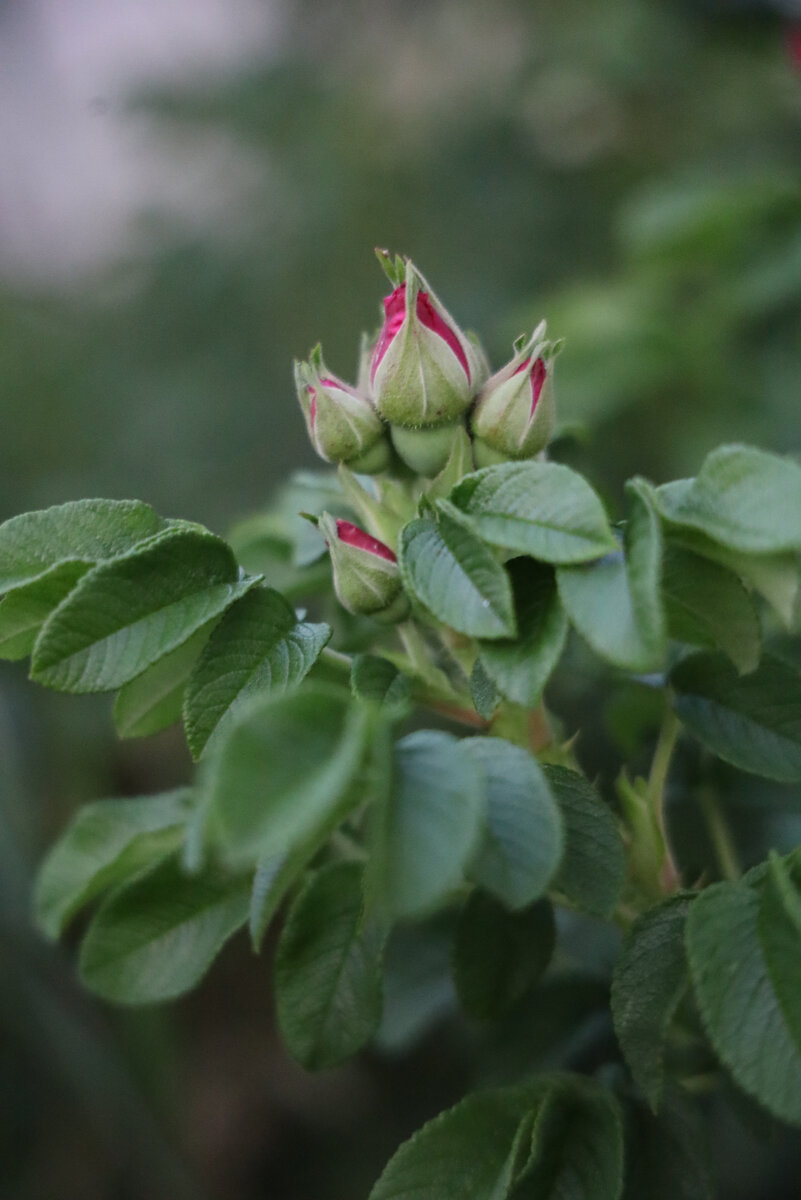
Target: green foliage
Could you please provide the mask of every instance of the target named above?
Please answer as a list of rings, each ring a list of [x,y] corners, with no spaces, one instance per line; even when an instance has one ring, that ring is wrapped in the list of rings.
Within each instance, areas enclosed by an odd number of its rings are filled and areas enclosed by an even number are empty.
[[[620,1119],[614,1100],[595,1083],[561,1076],[547,1077],[520,1087],[476,1093],[430,1122],[400,1148],[371,1193],[370,1200],[478,1200],[618,1200],[622,1186],[622,1145]]]
[[[761,653],[761,630],[755,605],[742,581],[735,572],[698,554],[668,542],[663,563],[662,592],[670,636],[679,642],[721,651],[745,674],[758,666]]]
[[[659,1108],[664,1082],[664,1048],[670,1024],[689,983],[684,944],[684,930],[691,899],[689,895],[678,895],[640,916],[627,936],[615,968],[612,991],[612,1010],[617,1036],[633,1077],[655,1113]]]
[[[84,984],[106,999],[125,1004],[148,1004],[173,999],[198,984],[224,943],[248,918],[249,882],[237,877],[185,874],[174,856],[116,888],[105,900],[92,921],[81,945],[80,972]]]
[[[364,926],[362,890],[362,868],[356,863],[338,863],[312,875],[291,908],[278,945],[275,968],[276,1001],[280,1028],[288,1049],[302,1065],[311,1070],[334,1066],[357,1052],[374,1033],[381,1017],[381,981],[380,964],[382,938],[376,926]]]
[[[542,771],[533,757],[522,749],[499,738],[475,738],[462,741],[460,750],[467,753],[484,785],[484,819],[479,841],[468,869],[469,876],[511,910],[523,908],[542,895],[552,880],[562,858],[564,834],[561,816]]]
[[[190,809],[190,792],[182,789],[154,797],[94,802],[80,809],[40,866],[34,900],[37,923],[47,936],[56,938],[78,910],[107,888],[124,881],[173,852],[180,844]]]
[[[348,698],[338,690],[318,684],[288,696],[258,696],[235,717],[209,759],[200,781],[201,803],[207,816],[209,834],[231,858],[254,864],[262,856],[270,857],[292,851],[323,830],[335,828],[354,804],[348,790],[362,759],[368,725],[366,718],[348,705]],[[270,779],[270,788],[265,792],[264,779]]]
[[[331,635],[330,626],[298,621],[292,608],[280,594],[272,589],[260,587],[254,589],[227,612],[215,630],[191,675],[184,702],[187,738],[194,757],[199,757],[213,732],[218,729],[223,718],[229,719],[245,698],[258,692],[280,695],[296,685],[308,674]]]
[[[719,655],[695,654],[684,660],[672,672],[671,681],[676,691],[675,708],[686,728],[721,758],[746,771],[785,782],[801,782],[801,681],[797,672],[779,660],[765,656],[758,668],[749,675],[740,676],[728,661]]]
[[[557,665],[563,651],[568,631],[567,617],[557,592],[555,574],[550,566],[525,558],[511,560],[507,568],[512,582],[518,634],[516,638],[482,641],[479,648],[479,662],[500,693],[508,699],[531,709],[539,703],[544,687]]]
[[[761,881],[744,880],[717,884],[705,890],[691,905],[687,927],[687,950],[693,985],[705,1027],[716,1052],[741,1087],[777,1118],[797,1125],[801,1124],[801,1035],[797,1016],[801,1000],[801,978],[796,967],[799,930],[797,893],[781,863],[774,861]]]
[[[400,549],[400,563],[405,586],[433,617],[466,635],[481,638],[502,638],[515,636],[516,629],[511,587],[505,571],[479,537],[447,511],[439,511],[437,522],[427,519],[414,521],[403,530]]]
[[[452,492],[452,501],[469,519],[477,534],[491,545],[528,555],[541,561],[561,564],[591,561],[617,549],[601,503],[585,479],[566,467],[552,463],[524,462],[490,467],[466,477]]]
[[[539,901],[527,908],[512,912],[490,896],[476,889],[471,895],[462,912],[454,949],[454,977],[461,1005],[469,1015],[480,1020],[494,1019],[503,1015],[535,984],[550,962],[555,942],[553,910],[548,901]]]
[[[63,691],[82,692],[108,691],[120,687],[180,645],[209,620],[226,609],[250,588],[254,580],[238,580],[237,566],[229,546],[203,529],[181,528],[164,532],[147,544],[89,570],[46,621],[33,648],[32,678]]]
[[[565,847],[563,860],[554,885],[578,907],[589,913],[608,917],[617,902],[624,880],[626,865],[622,841],[613,815],[586,779],[578,773],[559,766],[545,767],[546,778],[560,808],[565,830]]]
[[[422,730],[403,738],[396,744],[389,786],[371,814],[372,825],[370,871],[370,889],[380,911],[393,919],[423,915],[444,900],[461,882],[480,835],[482,823],[483,779],[473,762],[465,755],[459,742],[449,734]]]

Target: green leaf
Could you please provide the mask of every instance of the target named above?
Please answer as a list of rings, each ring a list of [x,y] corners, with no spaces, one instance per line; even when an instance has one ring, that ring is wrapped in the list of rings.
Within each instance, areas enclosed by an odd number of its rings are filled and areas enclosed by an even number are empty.
[[[760,920],[760,891],[745,881],[717,884],[705,889],[691,907],[687,923],[687,951],[693,983],[703,1022],[714,1048],[740,1087],[780,1120],[801,1126],[801,1045],[797,1038],[797,1017],[791,1027],[786,1014],[801,1005],[793,968],[787,976],[784,954],[788,940],[786,923],[792,919],[785,914],[775,928]],[[774,978],[767,957],[778,955],[783,966]],[[793,923],[793,955],[798,955],[798,930]]]
[[[116,730],[120,737],[127,738],[151,736],[180,720],[182,716],[184,693],[193,668],[210,635],[217,618],[213,618],[175,650],[160,659],[121,689],[115,700],[113,714]]]
[[[254,874],[250,905],[249,926],[252,946],[255,952],[259,951],[265,934],[292,884],[319,848],[314,841],[291,852],[262,858],[259,862]]]
[[[794,552],[753,555],[735,551],[723,546],[693,529],[685,527],[671,527],[670,540],[686,549],[722,566],[740,577],[746,586],[765,598],[779,616],[785,626],[791,628],[796,620],[801,602],[801,554]]]
[[[493,1090],[468,1096],[454,1107],[431,1120],[402,1145],[390,1161],[370,1194],[369,1200],[506,1200],[528,1157],[537,1104],[544,1090],[544,1084],[534,1083],[520,1087]]]
[[[468,476],[456,487],[451,497],[454,504],[466,514],[477,533],[491,544],[552,563],[573,563],[593,560],[617,548],[600,499],[582,477],[565,466],[544,462],[521,462],[488,467]]]
[[[659,1107],[664,1083],[664,1048],[670,1024],[689,982],[684,943],[684,932],[691,896],[678,895],[640,916],[627,935],[615,967],[612,986],[612,1013],[618,1040],[633,1077],[655,1113]]]
[[[620,1111],[614,1098],[595,1081],[571,1075],[551,1076],[550,1088],[533,1130],[533,1154],[531,1164],[519,1189],[515,1190],[512,1200],[619,1200],[623,1183],[623,1144]]]
[[[480,662],[501,693],[508,699],[531,709],[539,703],[543,689],[561,656],[567,635],[568,621],[557,592],[555,575],[552,567],[521,557],[506,565],[511,578],[519,633],[517,638],[481,643],[479,650]]]
[[[466,1013],[479,1020],[497,1019],[510,1009],[538,980],[549,964],[555,945],[555,928],[553,910],[549,902],[542,900],[522,910],[511,912],[491,896],[476,889],[471,895],[462,911],[454,949],[454,977],[460,1001]]]
[[[227,608],[253,585],[254,580],[237,581],[238,568],[228,545],[210,533],[196,528],[181,528],[169,530],[147,544],[88,572],[47,620],[40,633],[33,652],[31,677],[49,687],[72,692],[113,691],[143,672],[146,668],[185,642],[196,630]]]
[[[801,468],[792,460],[743,445],[721,446],[709,454],[695,480],[680,480],[657,489],[656,497],[661,513],[670,523],[695,529],[730,549],[751,554],[766,554],[801,549]]]
[[[559,865],[563,850],[563,825],[559,811],[542,770],[536,760],[524,750],[501,738],[466,738],[459,745],[484,781],[486,804],[484,826],[476,852],[468,868],[469,877],[511,909],[523,908],[545,893]]]
[[[76,561],[67,561],[55,566],[32,582],[10,590],[0,602],[0,658],[18,661],[31,653],[41,627],[54,608],[66,597],[78,581],[90,568],[90,564]]]
[[[490,722],[502,698],[495,684],[486,671],[480,658],[476,657],[470,676],[470,684],[471,696],[476,711],[484,720]]]
[[[742,677],[727,659],[711,653],[696,653],[683,660],[671,673],[670,681],[676,692],[674,707],[688,731],[721,758],[745,771],[785,782],[801,782],[801,675],[780,660],[765,656],[755,672]]]
[[[85,500],[15,516],[0,526],[0,593],[29,583],[69,560],[77,560],[89,566],[128,552],[139,543],[163,530],[167,523],[147,505],[137,501]]]
[[[211,833],[230,857],[252,862],[294,851],[324,828],[336,828],[353,802],[347,792],[361,761],[371,723],[364,709],[350,705],[348,695],[338,688],[316,684],[284,696],[256,696],[236,714],[208,757],[199,783]]]
[[[420,731],[403,738],[395,747],[394,770],[390,790],[374,811],[370,894],[385,914],[397,918],[418,916],[432,909],[462,882],[464,869],[475,848],[482,819],[483,781],[474,761],[464,752],[463,743],[443,732]]]
[[[87,805],[80,809],[45,858],[38,872],[34,896],[35,917],[39,927],[50,939],[58,937],[75,913],[102,891],[128,878],[174,851],[180,845],[189,813],[191,794],[187,788],[152,797],[104,800]]]
[[[544,1076],[521,1086],[476,1093],[429,1122],[396,1152],[370,1195],[370,1200],[534,1200],[619,1200],[622,1184],[622,1140],[620,1114],[614,1099],[595,1082],[572,1075]]]
[[[626,864],[622,841],[614,816],[595,790],[582,775],[560,766],[546,766],[545,775],[549,786],[559,805],[565,828],[565,852],[554,885],[581,910],[600,916],[609,916],[616,904],[625,879]]]
[[[80,975],[85,985],[105,999],[126,1004],[160,1003],[181,995],[200,981],[224,943],[247,919],[249,900],[249,881],[208,874],[190,875],[183,873],[176,859],[170,858],[111,893],[97,912],[85,936],[80,953]]]
[[[559,593],[570,620],[598,655],[614,665],[636,672],[656,670],[661,666],[666,650],[665,626],[660,591],[662,538],[659,521],[646,488],[636,479],[626,484],[631,504],[624,536],[624,552],[616,551],[593,563],[560,567],[557,573]]]
[[[380,963],[383,939],[375,927],[363,927],[362,867],[352,862],[331,865],[312,875],[293,903],[279,941],[275,965],[276,1002],[280,1032],[289,1051],[306,1069],[316,1070],[337,1065],[357,1052],[369,1040],[379,1025],[382,1004]]]
[[[801,920],[801,897],[784,862],[776,853],[772,851],[762,892],[759,915],[759,936],[768,974],[780,1005],[787,1028],[797,1047],[801,1050]]]
[[[677,545],[667,543],[663,564],[662,590],[670,637],[692,645],[719,650],[728,656],[742,674],[752,670],[758,665],[761,652],[761,631],[755,607],[747,591],[737,575],[723,566]]]
[[[184,712],[188,744],[194,757],[199,757],[213,732],[220,729],[246,697],[258,692],[282,695],[302,681],[316,661],[333,632],[328,625],[298,621],[292,607],[277,591],[259,586],[230,608],[213,633],[191,676],[186,694]]]
[[[404,710],[408,705],[411,695],[411,681],[388,660],[377,655],[365,654],[358,654],[353,659],[351,671],[351,688],[355,697],[364,703],[384,706],[389,709]]]
[[[668,1093],[657,1117],[643,1105],[628,1105],[627,1118],[625,1200],[717,1200],[718,1194],[711,1177],[711,1166],[704,1110],[680,1094]]]
[[[405,588],[437,619],[454,629],[470,636],[486,638],[512,637],[516,631],[511,588],[506,573],[488,547],[472,532],[446,511],[441,511],[437,522],[427,519],[411,521],[401,532],[399,562]]]

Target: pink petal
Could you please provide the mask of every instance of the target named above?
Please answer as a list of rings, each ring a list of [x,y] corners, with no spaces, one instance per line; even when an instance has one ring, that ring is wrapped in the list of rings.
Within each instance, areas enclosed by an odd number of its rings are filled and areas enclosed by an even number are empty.
[[[339,519],[336,521],[337,537],[346,544],[383,558],[391,562],[397,562],[396,555],[384,543],[374,538],[358,527],[347,521]]]
[[[801,73],[801,23],[790,23],[785,28],[785,44],[793,65]]]
[[[402,284],[392,292],[392,294],[384,299],[385,320],[373,354],[371,373],[371,382],[374,377],[381,360],[400,329],[405,318],[405,297],[406,285]]]
[[[416,312],[421,324],[438,334],[448,345],[454,353],[464,370],[469,382],[471,377],[469,366],[463,347],[455,333],[435,310],[430,302],[428,293],[420,292],[417,297]]]
[[[533,415],[546,379],[546,366],[544,360],[538,356],[531,371],[530,381],[531,385],[532,399],[530,415]],[[519,374],[528,368],[532,358],[529,357],[517,368],[514,374]]]
[[[311,386],[307,386],[307,393],[311,396],[310,411],[310,422],[312,429],[314,429],[317,413],[317,407],[316,390]]]

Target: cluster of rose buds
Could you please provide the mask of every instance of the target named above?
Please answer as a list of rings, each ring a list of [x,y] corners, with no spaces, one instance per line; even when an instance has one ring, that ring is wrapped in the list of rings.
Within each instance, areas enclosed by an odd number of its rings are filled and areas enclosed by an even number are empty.
[[[546,446],[554,427],[553,362],[558,346],[546,340],[544,321],[530,337],[517,340],[513,359],[492,376],[479,340],[461,330],[411,262],[379,250],[379,257],[394,289],[383,301],[384,321],[375,339],[363,338],[359,377],[355,388],[336,377],[326,368],[319,345],[305,362],[295,362],[295,383],[311,442],[322,459],[361,474],[376,475],[408,472],[430,479],[442,471],[458,441],[464,443],[467,430],[474,467],[535,457]],[[406,610],[393,550],[354,527],[325,515],[320,524],[331,551],[337,595],[345,608],[390,620],[402,619]],[[342,580],[352,571],[365,579],[351,589]],[[370,586],[380,592],[381,604],[370,599]]]

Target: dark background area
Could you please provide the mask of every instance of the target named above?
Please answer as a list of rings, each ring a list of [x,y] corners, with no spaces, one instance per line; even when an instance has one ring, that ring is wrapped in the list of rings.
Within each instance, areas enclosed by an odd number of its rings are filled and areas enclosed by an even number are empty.
[[[564,457],[582,467],[618,511],[623,480],[637,471],[659,482],[694,471],[717,442],[743,440],[782,452],[801,452],[801,18],[798,4],[663,0],[432,1],[179,3],[167,18],[158,5],[120,5],[115,19],[88,0],[76,6],[0,3],[0,223],[0,517],[82,496],[136,497],[224,533],[238,517],[261,510],[290,467],[314,466],[293,392],[290,361],[321,339],[332,369],[354,376],[361,330],[376,326],[384,288],[374,245],[410,254],[463,325],[480,330],[495,367],[542,315],[566,342],[555,377]],[[134,1200],[162,1196],[330,1200],[363,1196],[400,1139],[475,1081],[476,1033],[451,1016],[442,966],[447,930],[429,940],[417,981],[400,980],[383,1047],[340,1070],[311,1078],[289,1061],[274,1032],[268,952],[254,959],[243,936],[234,940],[197,994],[162,1011],[116,1011],[93,1001],[76,986],[70,947],[48,948],[30,928],[29,891],[34,864],[80,802],[102,796],[154,792],[190,777],[189,761],[177,731],[136,743],[115,740],[108,699],[53,696],[26,683],[24,664],[1,664],[0,674],[0,1195],[5,1200]],[[798,1137],[757,1132],[710,1107],[707,1122],[726,1198],[748,1200],[797,1197]],[[585,962],[590,989],[603,975],[598,949]]]

